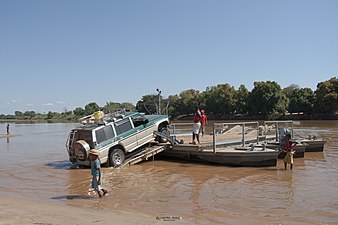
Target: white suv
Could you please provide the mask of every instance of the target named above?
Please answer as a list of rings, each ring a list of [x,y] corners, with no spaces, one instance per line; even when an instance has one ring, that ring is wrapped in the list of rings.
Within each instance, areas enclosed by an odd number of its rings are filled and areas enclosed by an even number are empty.
[[[79,165],[89,165],[88,156],[88,152],[91,148],[99,150],[100,161],[108,166],[118,167],[122,165],[127,154],[141,147],[150,142],[156,140],[160,142],[165,142],[166,140],[158,136],[154,136],[154,131],[158,131],[163,133],[167,133],[167,125],[169,125],[169,117],[166,115],[146,115],[136,112],[128,112],[112,117],[103,124],[90,123],[71,130],[67,140],[66,146],[70,161]]]

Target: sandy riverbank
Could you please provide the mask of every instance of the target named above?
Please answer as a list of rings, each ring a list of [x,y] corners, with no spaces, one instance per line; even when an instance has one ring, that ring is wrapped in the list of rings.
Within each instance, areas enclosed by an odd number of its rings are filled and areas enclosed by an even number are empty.
[[[156,216],[151,216],[135,212],[117,211],[108,211],[104,209],[101,210],[76,207],[63,204],[52,204],[37,202],[29,200],[11,197],[0,196],[0,225],[20,225],[24,224],[31,225],[62,225],[66,224],[71,225],[80,224],[78,225],[101,224],[169,224],[164,218],[156,218]],[[172,224],[187,224],[188,221],[178,220],[169,222]]]

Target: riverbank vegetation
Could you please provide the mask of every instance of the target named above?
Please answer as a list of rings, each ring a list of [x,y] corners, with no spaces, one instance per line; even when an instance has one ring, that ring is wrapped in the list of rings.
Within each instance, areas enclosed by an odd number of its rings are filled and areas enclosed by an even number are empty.
[[[167,96],[169,98],[164,98],[160,95],[153,94],[144,96],[137,102],[136,106],[130,103],[125,103],[107,102],[105,106],[100,107],[97,103],[93,102],[89,103],[83,108],[79,107],[73,110],[69,110],[65,109],[64,112],[49,112],[45,114],[28,111],[24,112],[16,111],[14,115],[8,115],[0,114],[0,121],[15,121],[20,120],[27,121],[70,122],[76,121],[80,118],[100,110],[106,113],[113,112],[123,108],[131,111],[135,110],[149,114],[153,114],[157,113],[168,114],[173,118],[188,118],[192,114],[197,103],[200,102],[202,106],[206,111],[210,119],[283,119],[287,118],[294,119],[337,119],[338,103],[338,79],[334,77],[328,80],[318,83],[315,91],[309,88],[301,88],[297,85],[291,85],[282,89],[280,85],[273,81],[265,81],[255,82],[252,90],[250,91],[242,84],[237,90],[229,84],[219,84],[215,86],[207,87],[206,90],[201,92],[193,89],[185,90],[179,94]]]

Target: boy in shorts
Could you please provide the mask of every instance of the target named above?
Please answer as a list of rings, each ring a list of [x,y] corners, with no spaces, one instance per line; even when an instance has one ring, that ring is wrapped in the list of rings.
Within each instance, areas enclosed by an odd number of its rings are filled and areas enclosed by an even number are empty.
[[[101,163],[99,159],[99,152],[100,151],[93,149],[89,151],[89,158],[91,167],[92,181],[92,187],[98,194],[100,198],[108,193],[108,191],[101,186],[102,184],[101,167]],[[101,195],[101,190],[104,193],[102,194]]]

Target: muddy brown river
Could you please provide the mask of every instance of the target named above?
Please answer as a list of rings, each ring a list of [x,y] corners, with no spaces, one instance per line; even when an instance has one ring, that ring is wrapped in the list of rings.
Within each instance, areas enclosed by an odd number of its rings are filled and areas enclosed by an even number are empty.
[[[12,196],[61,205],[65,204],[88,208],[119,209],[129,211],[136,211],[157,217],[181,217],[180,224],[186,222],[200,224],[338,224],[338,121],[302,121],[295,127],[297,134],[306,137],[310,134],[315,134],[327,140],[323,152],[305,153],[305,158],[296,158],[293,171],[285,170],[283,163],[280,159],[276,167],[252,168],[248,167],[230,167],[210,165],[194,164],[190,162],[158,160],[145,162],[121,169],[103,168],[104,185],[110,192],[108,196],[102,199],[88,195],[90,184],[90,169],[71,169],[71,164],[68,160],[65,144],[68,132],[78,124],[11,124],[11,134],[18,135],[8,138],[0,138],[0,194],[4,196]],[[1,134],[5,133],[5,124],[0,124]]]

